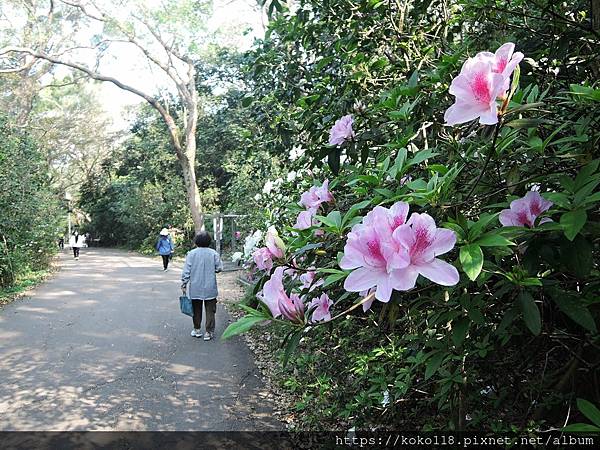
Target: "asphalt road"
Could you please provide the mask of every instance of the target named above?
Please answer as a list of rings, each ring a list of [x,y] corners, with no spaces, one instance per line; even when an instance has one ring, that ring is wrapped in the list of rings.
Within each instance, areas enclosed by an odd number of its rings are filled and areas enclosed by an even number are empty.
[[[0,430],[270,430],[283,428],[273,417],[268,393],[259,379],[249,351],[241,339],[204,341],[190,337],[192,319],[180,313],[178,306],[180,266],[163,273],[160,260],[118,250],[82,249],[80,261],[73,260],[66,251],[61,256],[61,270],[53,278],[37,288],[31,295],[0,308]],[[216,335],[220,336],[229,319],[223,305],[218,305]]]

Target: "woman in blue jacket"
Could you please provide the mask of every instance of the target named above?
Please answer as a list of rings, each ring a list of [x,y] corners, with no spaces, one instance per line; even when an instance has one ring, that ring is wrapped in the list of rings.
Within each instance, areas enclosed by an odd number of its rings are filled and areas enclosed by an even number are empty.
[[[164,271],[167,271],[169,262],[171,255],[174,251],[174,247],[168,231],[165,227],[159,232],[159,238],[156,244],[156,248],[162,258],[163,262],[163,267]]]

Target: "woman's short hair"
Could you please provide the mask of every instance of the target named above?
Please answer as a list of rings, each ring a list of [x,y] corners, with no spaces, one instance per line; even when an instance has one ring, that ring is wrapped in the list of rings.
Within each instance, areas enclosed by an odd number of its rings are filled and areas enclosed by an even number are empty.
[[[195,236],[194,241],[194,242],[197,247],[209,247],[212,241],[211,235],[209,233],[205,231],[201,231]]]

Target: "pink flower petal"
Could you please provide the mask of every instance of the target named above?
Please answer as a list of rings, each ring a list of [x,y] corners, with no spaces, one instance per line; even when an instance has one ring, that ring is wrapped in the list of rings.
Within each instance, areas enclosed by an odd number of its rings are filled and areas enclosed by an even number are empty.
[[[509,209],[505,209],[500,212],[499,219],[500,223],[504,226],[524,226],[524,224],[520,222],[518,217],[515,212]]]
[[[482,105],[478,103],[468,103],[462,100],[457,99],[456,103],[446,110],[444,117],[445,124],[450,126],[468,122],[477,118],[482,114],[484,114],[489,110],[486,104]]]
[[[452,286],[457,284],[460,278],[458,271],[454,266],[436,257],[432,262],[422,265],[416,267],[419,273],[435,283],[446,286]]]
[[[377,286],[376,290],[375,297],[378,300],[386,303],[390,300],[393,288],[390,277],[386,274],[384,274],[378,278],[377,282]]]
[[[447,229],[440,228],[436,230],[435,236],[433,241],[431,245],[431,248],[435,255],[436,256],[444,254],[453,249],[455,245],[456,241],[456,235],[454,231]]]
[[[371,308],[373,303],[375,299],[374,295],[373,297],[364,303],[363,302],[362,308],[363,306],[363,312],[365,312]]]
[[[385,271],[366,267],[361,267],[349,274],[344,283],[344,290],[351,292],[358,292],[369,289],[372,287],[376,286],[377,282],[381,275],[385,275]]]
[[[396,270],[391,273],[392,284],[394,289],[401,291],[406,291],[414,288],[419,274],[417,270],[416,271],[412,265],[408,267],[403,269]]]

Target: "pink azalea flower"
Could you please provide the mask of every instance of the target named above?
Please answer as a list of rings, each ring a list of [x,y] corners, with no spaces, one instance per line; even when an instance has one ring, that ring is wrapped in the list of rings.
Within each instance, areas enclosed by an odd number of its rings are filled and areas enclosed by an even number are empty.
[[[268,248],[263,247],[256,250],[253,254],[253,259],[258,269],[263,270],[270,271],[273,266],[272,255]]]
[[[236,239],[240,239],[242,235],[243,234],[239,231],[236,231],[235,233],[235,237]]]
[[[530,191],[522,198],[515,200],[510,203],[510,209],[506,209],[502,210],[499,216],[500,223],[504,226],[526,226],[530,228],[534,227],[536,218],[541,214],[549,209],[554,203],[545,199],[536,191]],[[552,220],[545,217],[540,223]]]
[[[314,282],[316,276],[316,272],[313,266],[312,270],[309,270],[301,275],[299,278],[303,285],[303,288],[310,288],[309,290],[311,291],[317,287],[323,285],[324,281],[323,279],[319,279],[317,282]]]
[[[451,83],[449,93],[455,96],[455,102],[446,112],[444,118],[447,125],[454,125],[466,122],[478,118],[481,124],[492,125],[498,123],[498,109],[496,101],[498,97],[503,96],[508,89],[510,76],[524,56],[519,52],[513,54],[515,44],[507,43],[500,47],[495,54],[488,52],[480,52],[474,58],[470,58],[464,63],[460,73]]]
[[[329,144],[338,146],[349,140],[353,139],[356,136],[352,128],[353,120],[352,115],[346,115],[336,121],[330,131]]]
[[[313,299],[309,305],[309,309],[314,308],[311,318],[311,323],[322,321],[330,321],[331,319],[330,307],[333,305],[333,301],[329,299],[328,295],[324,293],[318,298]]]
[[[266,245],[271,254],[273,258],[283,258],[284,256],[285,246],[283,242],[276,232],[276,231],[270,229],[266,235]]]
[[[309,228],[316,224],[316,221],[314,221],[314,217],[316,213],[316,209],[312,208],[307,209],[307,210],[300,212],[297,218],[296,222],[293,227],[298,230],[304,230]]]
[[[358,292],[376,287],[376,298],[381,301],[388,302],[391,296],[392,290],[403,279],[397,280],[402,274],[401,269],[406,268],[410,261],[408,252],[394,240],[392,236],[395,229],[405,223],[408,212],[408,205],[403,202],[398,202],[388,209],[378,206],[364,218],[362,223],[354,226],[348,236],[347,242],[344,248],[344,255],[339,265],[343,269],[355,269],[345,280],[344,287],[347,291]]]
[[[325,180],[321,187],[312,186],[309,190],[305,192],[301,195],[301,199],[299,203],[300,206],[303,206],[308,209],[314,209],[315,211],[320,207],[322,203],[334,201],[332,194],[328,191],[328,180]]]
[[[271,312],[274,318],[281,316],[281,312],[279,306],[281,298],[287,298],[283,285],[284,267],[277,267],[274,272],[264,286],[261,294],[257,296],[263,303],[265,303]]]
[[[445,113],[444,118],[447,125],[454,125],[470,121],[477,118],[481,124],[493,125],[498,122],[498,110],[496,99],[504,90],[505,78],[502,74],[494,73],[492,69],[493,65],[491,61],[480,58],[469,58],[464,64],[459,75],[452,82],[448,92],[456,97],[455,102]]]
[[[285,272],[285,268],[280,266],[276,268],[270,278],[265,284],[261,293],[256,297],[265,304],[269,309],[274,318],[282,316],[285,318],[294,322],[301,323],[304,321],[304,312],[305,308],[301,298],[296,294],[287,295],[283,285],[283,279]]]
[[[293,322],[298,323],[303,323],[305,315],[305,308],[304,304],[302,300],[298,294],[293,293],[288,296],[286,295],[279,297],[279,309],[283,317]]]
[[[446,286],[451,286],[457,284],[459,280],[459,275],[457,269],[448,263],[436,257],[448,252],[455,246],[456,236],[452,230],[437,228],[433,218],[427,214],[413,213],[407,223],[397,228],[393,234],[394,240],[407,250],[410,262],[407,266],[399,271],[395,279],[394,289],[401,290],[409,290],[415,286],[418,275],[421,275],[435,283]]]

